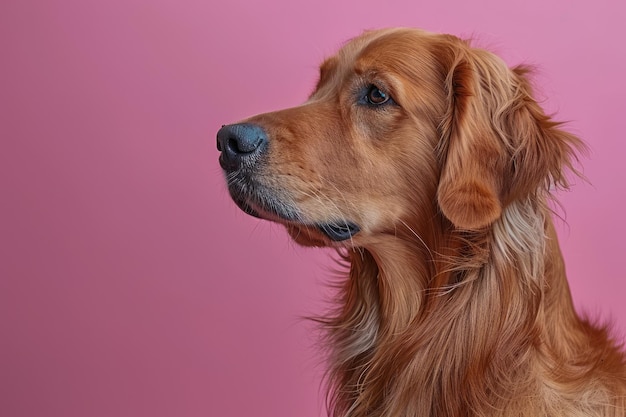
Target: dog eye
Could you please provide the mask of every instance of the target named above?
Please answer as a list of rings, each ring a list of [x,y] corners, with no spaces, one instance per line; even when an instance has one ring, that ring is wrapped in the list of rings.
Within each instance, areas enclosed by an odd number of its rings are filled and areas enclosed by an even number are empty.
[[[370,85],[365,98],[368,103],[374,105],[382,105],[390,100],[390,96],[385,92],[381,90],[375,85]]]

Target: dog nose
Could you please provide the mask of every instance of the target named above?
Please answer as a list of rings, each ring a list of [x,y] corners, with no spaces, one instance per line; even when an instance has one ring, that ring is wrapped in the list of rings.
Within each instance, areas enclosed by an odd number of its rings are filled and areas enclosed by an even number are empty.
[[[268,137],[265,131],[260,126],[247,123],[239,123],[241,124],[225,125],[217,132],[217,148],[221,153],[219,161],[223,169],[228,170],[238,169],[245,164],[249,165],[254,163],[267,147]]]

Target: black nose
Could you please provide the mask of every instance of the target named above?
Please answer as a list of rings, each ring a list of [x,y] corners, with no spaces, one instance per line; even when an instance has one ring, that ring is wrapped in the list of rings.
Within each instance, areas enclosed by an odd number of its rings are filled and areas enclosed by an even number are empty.
[[[267,149],[268,139],[266,132],[260,126],[247,123],[240,124],[228,125],[222,127],[217,134],[217,149],[222,152],[220,158],[220,164],[224,170],[230,170],[237,169],[244,165],[252,166],[257,161],[259,156]]]

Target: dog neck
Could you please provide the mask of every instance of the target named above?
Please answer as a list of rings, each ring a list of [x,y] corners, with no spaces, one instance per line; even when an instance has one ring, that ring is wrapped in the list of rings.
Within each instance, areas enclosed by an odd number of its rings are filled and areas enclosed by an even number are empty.
[[[350,252],[347,256],[351,265],[349,278],[343,289],[340,312],[327,323],[332,346],[331,363],[332,405],[337,415],[358,416],[382,415],[390,416],[423,415],[466,416],[470,408],[478,415],[488,415],[505,406],[510,408],[512,399],[537,394],[535,378],[538,346],[546,342],[558,345],[557,337],[545,336],[546,329],[538,326],[540,316],[551,315],[547,320],[557,325],[574,325],[577,321],[571,302],[555,233],[546,207],[530,199],[525,202],[511,204],[488,230],[470,233],[457,231],[443,218],[424,226],[410,225],[406,231],[384,236],[368,247]],[[572,346],[562,346],[554,351],[565,352]],[[559,303],[558,309],[549,304]]]

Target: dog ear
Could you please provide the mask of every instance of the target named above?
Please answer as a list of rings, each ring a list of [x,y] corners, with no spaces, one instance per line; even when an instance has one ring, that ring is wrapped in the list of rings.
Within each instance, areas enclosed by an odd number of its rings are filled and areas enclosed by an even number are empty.
[[[563,171],[564,166],[571,167],[572,146],[578,147],[580,142],[577,138],[558,129],[558,124],[550,120],[532,97],[531,89],[526,77],[527,70],[521,67],[511,71],[501,59],[486,51],[468,48],[461,54],[457,54],[445,80],[449,106],[441,127],[441,137],[439,152],[442,169],[437,194],[438,203],[442,212],[458,229],[477,230],[488,226],[500,217],[503,209],[512,201],[536,192],[541,188],[547,190],[553,183],[566,188],[568,184]]]

